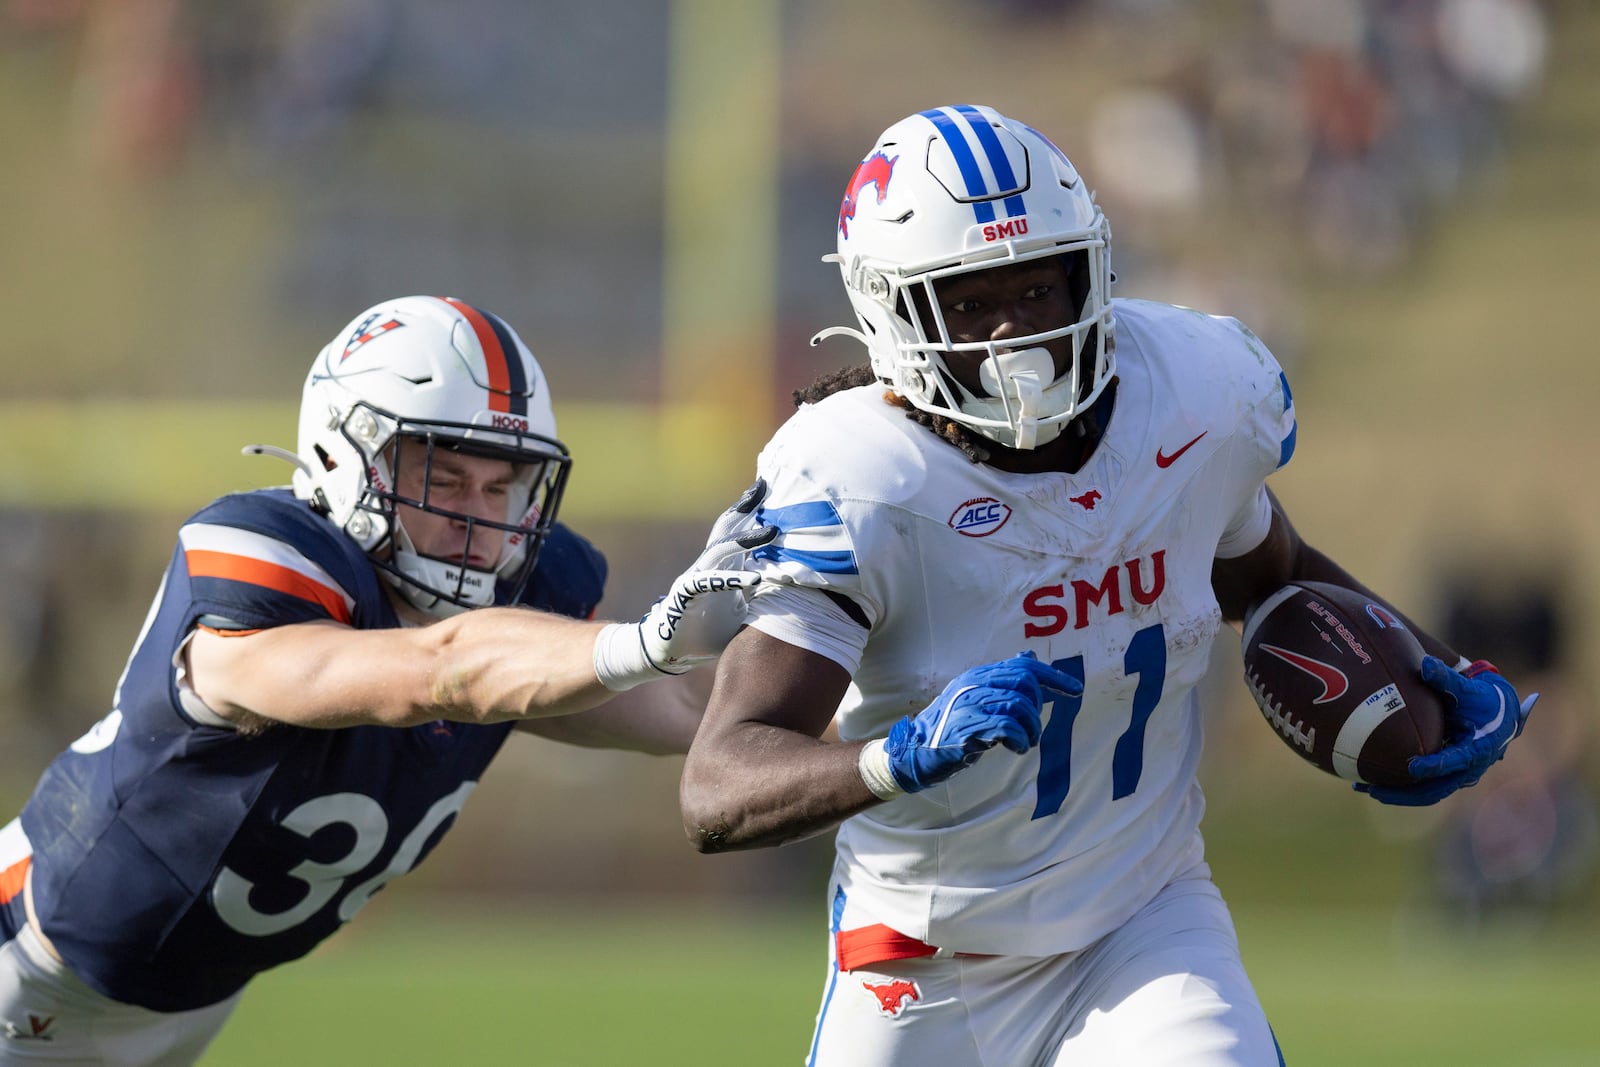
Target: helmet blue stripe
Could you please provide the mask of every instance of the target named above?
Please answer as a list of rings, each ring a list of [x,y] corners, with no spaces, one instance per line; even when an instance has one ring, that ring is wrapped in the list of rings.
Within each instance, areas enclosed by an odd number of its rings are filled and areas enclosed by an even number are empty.
[[[506,323],[497,316],[480,308],[479,310],[494,331],[504,354],[507,373],[510,414],[526,415],[529,387],[525,366],[515,339]]]
[[[1011,167],[1010,162],[992,126],[977,108],[971,105],[959,105],[954,109],[962,113],[976,135],[987,156],[1000,187],[1004,189],[1018,188],[1021,184]],[[1008,217],[1016,217],[1027,213],[1020,193],[1006,198],[1004,202]]]
[[[952,119],[940,110],[934,109],[920,113],[932,122],[950,149],[967,187],[967,195],[974,197],[989,195],[990,191],[976,160],[962,132]],[[973,204],[976,220],[981,223],[994,222],[995,214],[991,203],[981,201]]]

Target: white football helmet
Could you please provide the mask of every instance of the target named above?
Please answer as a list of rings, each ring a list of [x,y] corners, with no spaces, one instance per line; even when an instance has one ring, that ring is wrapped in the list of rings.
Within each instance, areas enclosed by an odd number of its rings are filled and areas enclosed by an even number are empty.
[[[837,333],[855,337],[867,345],[875,374],[915,407],[950,418],[1007,447],[1030,449],[1050,441],[1098,398],[1114,373],[1113,318],[1110,303],[1110,226],[1066,154],[1039,132],[986,106],[959,105],[920,112],[890,126],[851,176],[839,213],[837,254],[824,258],[838,263],[861,330],[841,326],[820,332],[812,343]],[[950,276],[1050,256],[1063,256],[1079,311],[1076,318],[1046,332],[994,342],[953,343],[934,294],[934,283]],[[980,378],[988,395],[974,395],[950,375],[943,354],[959,350],[986,354]],[[1071,337],[1073,364],[1059,378],[1044,342]],[[912,299],[916,286],[923,289],[926,300]]]
[[[380,303],[357,316],[316,356],[303,388],[294,491],[354,539],[410,604],[437,618],[495,602],[496,582],[504,583],[504,602],[514,602],[530,578],[541,544],[553,524],[572,460],[558,438],[547,383],[539,364],[514,331],[499,317],[452,298],[412,296]],[[425,488],[420,499],[404,499],[396,493],[399,438],[414,438],[427,447],[410,452],[431,467],[437,449],[509,461],[517,472],[504,522],[492,522],[432,506]],[[465,567],[466,550],[458,560],[435,559],[417,552],[396,511],[401,504],[467,523],[469,548],[473,531],[487,527],[506,535],[492,570]]]

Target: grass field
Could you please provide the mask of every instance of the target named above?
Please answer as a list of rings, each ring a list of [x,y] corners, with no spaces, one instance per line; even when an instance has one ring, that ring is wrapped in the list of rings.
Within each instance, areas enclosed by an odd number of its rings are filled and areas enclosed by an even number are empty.
[[[618,905],[552,904],[540,915],[478,903],[424,910],[398,899],[374,904],[353,929],[308,960],[266,976],[254,986],[206,1062],[217,1067],[477,1064],[537,1067],[797,1065],[802,1062],[821,985],[822,950],[809,915],[650,911]],[[1235,906],[1245,958],[1292,1067],[1336,1066],[1574,1067],[1600,1062],[1593,975],[1600,925],[1586,916],[1537,931],[1508,931],[1467,940],[1452,939],[1433,921],[1381,912],[1315,910],[1305,916],[1278,904]]]

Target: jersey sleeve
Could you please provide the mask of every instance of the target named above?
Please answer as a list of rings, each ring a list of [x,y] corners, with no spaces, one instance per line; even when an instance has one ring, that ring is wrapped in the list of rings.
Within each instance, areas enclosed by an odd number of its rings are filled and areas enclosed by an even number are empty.
[[[1285,373],[1267,348],[1251,330],[1236,319],[1223,319],[1224,323],[1236,331],[1249,355],[1246,364],[1243,420],[1239,433],[1251,446],[1245,452],[1253,459],[1260,482],[1230,519],[1215,553],[1218,559],[1236,558],[1258,546],[1268,533],[1271,521],[1271,507],[1265,484],[1266,478],[1286,465],[1293,456],[1297,439],[1297,422],[1291,390]]]
[[[370,566],[351,541],[324,520],[294,502],[287,503],[254,493],[224,498],[196,515],[180,528],[174,574],[187,576],[194,620],[221,631],[246,632],[295,623],[328,620],[355,626],[360,609],[360,576],[356,565]]]
[[[592,619],[603,597],[608,571],[607,559],[590,541],[560,523],[555,523],[541,547],[534,573],[522,597],[522,603],[527,606],[578,619]]]
[[[794,456],[816,427],[803,410],[776,434],[758,460],[758,472],[770,488],[755,520],[778,527],[774,541],[753,551],[747,563],[765,579],[752,598],[752,625],[768,635],[834,660],[853,673],[858,666],[869,632],[881,611],[878,599],[865,587],[854,536],[836,491],[804,473],[809,467]]]

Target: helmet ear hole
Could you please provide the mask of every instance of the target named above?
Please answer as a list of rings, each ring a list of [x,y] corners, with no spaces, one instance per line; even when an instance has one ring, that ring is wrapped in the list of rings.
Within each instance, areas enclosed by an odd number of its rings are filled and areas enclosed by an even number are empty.
[[[329,453],[319,444],[314,446],[314,452],[325,471],[332,471],[338,466],[337,461],[333,459]]]

